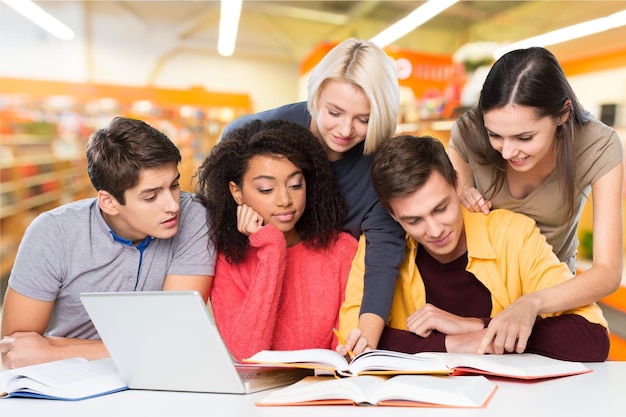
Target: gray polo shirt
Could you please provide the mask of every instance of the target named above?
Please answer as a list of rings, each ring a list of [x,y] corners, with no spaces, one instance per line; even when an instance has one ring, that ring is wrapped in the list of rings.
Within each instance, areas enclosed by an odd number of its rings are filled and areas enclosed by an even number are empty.
[[[162,290],[165,275],[214,275],[216,256],[215,250],[208,242],[205,208],[187,193],[181,191],[179,228],[177,234],[169,239],[153,239],[143,250],[143,256],[137,248],[115,240],[102,216],[96,199],[86,199],[70,203],[41,214],[33,221],[24,234],[9,280],[9,286],[18,293],[34,299],[45,301],[56,301],[46,335],[97,340],[98,336],[78,296],[83,292],[142,291]]]

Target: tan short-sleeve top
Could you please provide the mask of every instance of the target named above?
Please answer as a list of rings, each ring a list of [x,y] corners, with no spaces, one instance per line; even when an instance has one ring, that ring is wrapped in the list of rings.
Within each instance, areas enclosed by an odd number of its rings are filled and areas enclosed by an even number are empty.
[[[566,218],[564,211],[565,204],[555,170],[546,178],[543,184],[523,199],[517,199],[511,196],[506,180],[496,195],[490,197],[494,208],[502,208],[525,214],[534,219],[558,258],[569,266],[573,272],[576,267],[576,257],[578,245],[577,230],[582,210],[591,190],[592,184],[623,160],[623,147],[620,137],[614,129],[592,118],[581,128],[576,137],[575,148],[577,188],[582,191],[577,194],[574,204],[574,218]],[[452,129],[449,146],[457,151],[465,161],[469,163],[473,171],[476,188],[483,193],[488,189],[494,177],[494,167],[481,165],[472,159],[456,125]]]

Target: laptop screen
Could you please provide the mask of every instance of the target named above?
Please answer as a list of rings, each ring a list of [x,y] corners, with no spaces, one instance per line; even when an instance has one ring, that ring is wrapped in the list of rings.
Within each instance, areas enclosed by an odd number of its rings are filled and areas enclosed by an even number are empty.
[[[95,327],[129,388],[135,389],[228,393],[246,393],[288,384],[301,379],[306,374],[289,369],[255,372],[256,377],[243,381],[218,331],[212,316],[200,294],[195,291],[153,291],[146,292],[82,293],[81,299]]]

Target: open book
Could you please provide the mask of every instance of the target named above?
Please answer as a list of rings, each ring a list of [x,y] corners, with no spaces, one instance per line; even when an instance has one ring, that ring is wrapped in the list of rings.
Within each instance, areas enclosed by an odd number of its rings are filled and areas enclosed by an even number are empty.
[[[289,351],[262,351],[243,361],[253,363],[290,366],[332,371],[338,376],[351,376],[371,374],[393,375],[398,374],[483,374],[522,379],[541,379],[586,373],[592,371],[581,363],[558,360],[535,354],[526,353],[520,354],[492,355],[464,354],[433,352],[423,352],[415,354],[408,354],[383,350],[372,350],[361,353],[349,362],[340,354],[330,349],[305,349]]]
[[[462,376],[400,375],[392,377],[369,375],[350,378],[308,377],[286,388],[274,391],[257,403],[257,405],[275,406],[282,405],[338,405],[342,404],[357,405],[436,407],[461,407],[484,408],[498,387],[483,376]]]
[[[63,400],[78,400],[111,393],[127,389],[111,358],[89,361],[83,358],[72,358],[0,372],[0,398],[23,397]]]

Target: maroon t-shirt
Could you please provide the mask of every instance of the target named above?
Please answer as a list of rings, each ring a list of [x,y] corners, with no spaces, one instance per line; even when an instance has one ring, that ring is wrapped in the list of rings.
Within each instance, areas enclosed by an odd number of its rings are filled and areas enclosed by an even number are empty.
[[[455,315],[480,318],[488,325],[492,307],[490,291],[471,273],[466,271],[467,261],[467,252],[452,262],[443,264],[434,259],[423,247],[419,245],[416,256],[416,264],[423,279],[426,293],[426,302]],[[603,326],[589,322],[584,317],[574,314],[568,314],[544,319],[538,317],[527,343],[526,352],[539,354],[563,360],[584,361],[606,361],[610,342],[607,331]],[[400,330],[386,326],[379,342],[378,348],[413,353],[424,351],[433,351],[446,352],[445,335],[436,331],[427,337],[421,337],[408,331]]]

